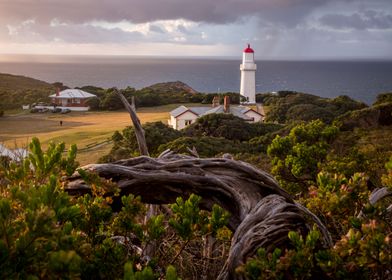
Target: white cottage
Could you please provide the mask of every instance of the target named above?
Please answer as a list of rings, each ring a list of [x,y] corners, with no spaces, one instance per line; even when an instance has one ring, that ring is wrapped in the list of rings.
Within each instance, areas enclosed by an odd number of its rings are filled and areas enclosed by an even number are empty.
[[[22,148],[18,148],[11,150],[4,146],[5,145],[0,144],[0,157],[3,157],[8,158],[13,161],[20,161],[28,156],[28,150]]]
[[[79,89],[65,89],[67,90],[59,91],[55,94],[48,96],[52,99],[52,103],[56,105],[59,108],[69,109],[72,111],[87,111],[89,110],[89,106],[87,105],[86,101],[91,98],[96,97],[96,95],[89,93]]]
[[[230,106],[229,96],[225,96],[223,105],[219,105],[219,97],[215,96],[213,102],[212,107],[191,107],[181,106],[177,108],[170,112],[170,119],[168,120],[168,124],[175,129],[180,130],[193,123],[200,117],[206,115],[214,113],[218,114],[221,113],[231,114],[241,118],[248,122],[259,122],[264,120],[264,115],[248,107],[240,105],[240,106]]]

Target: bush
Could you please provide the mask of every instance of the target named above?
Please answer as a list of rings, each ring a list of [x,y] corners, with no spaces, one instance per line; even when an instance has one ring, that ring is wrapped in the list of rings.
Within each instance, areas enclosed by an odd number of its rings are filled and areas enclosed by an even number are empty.
[[[263,101],[265,105],[270,106],[270,109],[267,114],[266,119],[267,121],[284,123],[288,122],[301,120],[304,121],[309,121],[319,119],[327,123],[331,123],[336,117],[349,111],[361,109],[366,107],[365,103],[358,102],[347,96],[339,96],[333,99],[323,98],[309,94],[287,91],[283,91],[276,94],[264,94],[258,98]]]
[[[375,103],[372,105],[377,105],[385,103],[392,103],[392,93],[381,93],[383,94],[379,94],[376,99]]]
[[[307,189],[310,183],[315,182],[316,176],[320,169],[320,164],[324,162],[330,148],[330,144],[336,137],[338,133],[338,128],[334,126],[328,126],[319,120],[308,123],[303,123],[292,128],[288,136],[282,137],[277,135],[268,148],[267,153],[272,159],[272,172],[277,178],[280,184],[290,192],[296,194]]]
[[[296,232],[290,232],[288,236],[293,246],[284,251],[278,248],[268,253],[264,248],[258,249],[256,257],[248,260],[245,265],[237,269],[237,272],[242,274],[249,279],[389,279],[389,273],[392,268],[392,241],[390,237],[392,233],[392,226],[386,210],[387,204],[380,202],[374,205],[369,204],[370,193],[365,174],[357,173],[350,178],[335,174],[319,173],[316,184],[309,189],[309,195],[302,198],[301,202],[320,218],[332,235],[333,245],[329,248],[322,248],[320,242],[320,233],[315,226],[305,237]],[[392,177],[390,172],[384,176],[387,188]],[[386,166],[392,171],[392,159]]]
[[[182,153],[189,154],[188,148],[192,149],[194,146],[199,156],[204,157],[213,157],[223,153],[227,153],[234,154],[244,152],[248,152],[249,148],[248,144],[233,141],[223,138],[212,137],[206,136],[200,137],[181,137],[160,146],[158,151],[162,152],[168,148],[176,153]]]
[[[229,140],[242,141],[246,141],[252,138],[276,131],[283,127],[282,125],[267,123],[249,123],[240,118],[230,114],[209,114],[196,120],[196,122],[184,129],[184,135],[192,137],[199,137],[203,136],[218,137],[224,138]]]
[[[201,197],[192,194],[186,199],[178,198],[175,203],[168,206],[171,210],[170,214],[160,214],[145,219],[147,209],[139,197],[125,195],[120,198],[122,207],[115,214],[112,209],[114,199],[118,199],[118,188],[110,182],[84,170],[78,170],[83,179],[91,188],[91,193],[73,199],[64,191],[65,177],[71,175],[77,167],[75,160],[77,147],[73,146],[69,149],[68,156],[63,157],[65,146],[50,144],[47,151],[43,152],[39,141],[35,137],[31,144],[29,157],[19,164],[12,163],[0,169],[0,190],[2,194],[0,201],[0,279],[113,279],[163,279],[166,273],[167,279],[178,280],[176,269],[187,279],[193,276],[205,279],[207,271],[211,277],[216,277],[226,258],[231,233],[226,227],[229,217],[228,213],[218,206],[213,204],[211,212],[200,210]],[[213,237],[218,248],[213,259],[202,255],[204,241],[207,237]],[[143,251],[151,242],[157,245],[156,255],[150,255],[151,259],[147,263]]]
[[[139,155],[139,149],[134,129],[133,127],[127,127],[121,133],[117,131],[113,134],[112,138],[113,142],[113,147],[108,155],[105,156],[100,159],[100,162],[109,162],[130,157]],[[158,155],[159,151],[158,150],[159,146],[182,136],[182,133],[166,125],[161,122],[154,122],[152,123],[147,123],[143,125],[147,146],[151,155]]]

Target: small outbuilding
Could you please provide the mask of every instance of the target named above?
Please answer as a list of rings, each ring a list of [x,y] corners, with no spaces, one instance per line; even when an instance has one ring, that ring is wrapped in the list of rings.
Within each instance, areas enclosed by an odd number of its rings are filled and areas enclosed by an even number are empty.
[[[241,105],[235,106],[230,105],[230,101],[228,96],[225,96],[223,105],[219,105],[219,99],[216,95],[212,103],[212,107],[191,107],[181,106],[177,108],[170,112],[170,118],[168,121],[169,126],[170,126],[177,130],[180,130],[193,123],[200,117],[206,115],[215,113],[216,114],[222,113],[231,114],[238,117],[243,119],[247,122],[253,123],[254,122],[260,122],[264,120],[264,116],[263,111],[259,112],[249,107]],[[258,104],[257,108],[262,108],[262,104]]]
[[[89,107],[86,102],[88,99],[96,97],[96,95],[89,93],[79,89],[65,89],[67,90],[59,91],[55,94],[50,95],[51,101],[52,99],[52,104],[56,106],[57,107],[64,109],[69,109],[72,111],[88,111]]]

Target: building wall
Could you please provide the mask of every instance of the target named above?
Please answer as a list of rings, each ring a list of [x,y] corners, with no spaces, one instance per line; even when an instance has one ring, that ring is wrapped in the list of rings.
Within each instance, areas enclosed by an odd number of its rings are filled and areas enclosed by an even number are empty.
[[[88,107],[86,104],[87,99],[85,98],[52,98],[52,103],[53,103],[59,106],[68,107]]]
[[[190,124],[193,123],[197,120],[198,116],[188,111],[180,115],[176,118],[175,125],[173,128],[179,130],[184,128]],[[189,124],[187,124],[188,122]]]
[[[261,116],[255,112],[251,110],[245,113],[246,116],[247,114],[247,116],[252,118],[255,120],[252,122],[258,122],[263,121],[262,116]]]
[[[175,129],[177,129],[177,122],[176,118],[171,115],[169,120],[168,121],[168,125]]]
[[[46,106],[36,105],[38,106],[34,106],[34,108],[41,109],[47,109],[52,110],[56,108],[59,109],[68,109],[72,111],[81,111],[79,112],[86,111],[87,111],[91,108],[89,107],[78,107],[74,106],[70,107],[68,106],[64,107],[60,105],[52,106]]]

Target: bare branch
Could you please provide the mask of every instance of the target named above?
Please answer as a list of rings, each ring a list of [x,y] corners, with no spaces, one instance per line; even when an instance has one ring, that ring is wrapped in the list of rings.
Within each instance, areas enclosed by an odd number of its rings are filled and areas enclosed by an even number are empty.
[[[148,149],[145,138],[145,134],[139,119],[137,116],[135,109],[134,102],[134,98],[133,100],[133,104],[131,105],[121,92],[122,91],[115,90],[116,93],[120,98],[126,109],[129,113],[133,124],[139,148],[140,154],[143,155],[148,156],[149,154]]]

